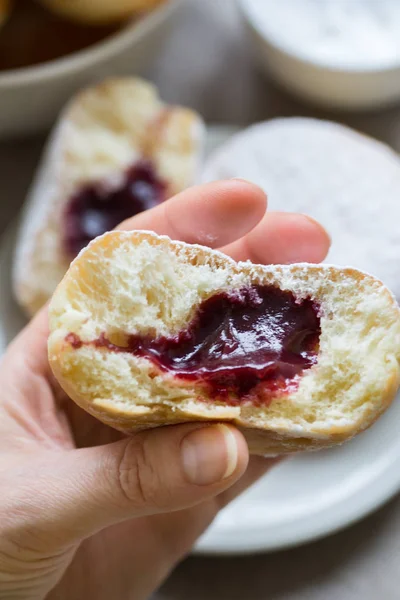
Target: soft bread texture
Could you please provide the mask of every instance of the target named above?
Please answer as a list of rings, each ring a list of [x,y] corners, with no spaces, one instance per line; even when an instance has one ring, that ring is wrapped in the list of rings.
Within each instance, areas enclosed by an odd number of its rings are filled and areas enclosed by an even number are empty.
[[[54,12],[70,19],[85,23],[94,24],[101,24],[124,20],[138,13],[150,10],[166,1],[167,0],[40,0],[41,3]]]
[[[225,421],[235,423],[243,432],[253,454],[281,454],[318,449],[342,442],[370,426],[392,401],[399,386],[400,335],[400,311],[392,295],[380,281],[355,269],[301,264],[286,266],[263,266],[236,262],[221,253],[199,246],[192,246],[147,232],[113,232],[97,238],[77,257],[57,289],[50,306],[49,360],[54,374],[68,395],[83,408],[105,423],[126,432],[163,425],[192,421]],[[84,343],[96,340],[104,332],[110,340],[119,340],[123,334],[149,333],[153,336],[171,335],[186,327],[200,302],[218,292],[239,289],[252,284],[271,284],[292,292],[298,299],[311,298],[319,303],[322,312],[320,346],[317,364],[303,372],[297,390],[260,407],[244,402],[232,405],[210,398],[204,386],[179,379],[158,370],[149,360],[123,352],[116,352],[89,344],[75,347],[68,340],[67,335],[74,332]]]
[[[167,184],[167,198],[191,185],[197,176],[202,152],[204,127],[200,117],[189,109],[165,105],[160,99],[154,86],[142,80],[134,78],[123,78],[106,81],[79,94],[65,110],[50,139],[28,199],[17,242],[14,270],[14,289],[18,301],[28,314],[32,315],[48,300],[70,264],[70,257],[66,256],[62,244],[63,212],[69,199],[82,185],[97,181],[117,182],[126,168],[142,158],[151,159],[157,173]]]
[[[363,271],[371,272],[388,286],[400,302],[400,237],[399,233],[400,209],[399,197],[400,181],[400,157],[391,147],[337,123],[315,119],[294,117],[275,119],[254,125],[234,135],[213,152],[207,160],[202,173],[202,181],[208,181],[234,177],[245,178],[259,185],[267,192],[269,210],[305,213],[313,217],[325,227],[332,236],[332,243],[326,262],[343,266],[351,265]]]

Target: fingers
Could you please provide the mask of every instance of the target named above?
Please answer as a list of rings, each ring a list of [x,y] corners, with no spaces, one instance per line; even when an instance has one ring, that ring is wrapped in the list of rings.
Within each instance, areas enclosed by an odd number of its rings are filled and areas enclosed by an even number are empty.
[[[171,426],[140,433],[131,438],[104,446],[71,451],[58,456],[48,456],[44,472],[29,478],[30,496],[37,506],[37,516],[48,536],[47,543],[51,543],[54,536],[58,544],[69,544],[80,540],[109,525],[131,518],[183,509],[203,502],[223,492],[242,476],[246,469],[248,461],[247,444],[239,431],[228,425],[189,424],[178,426]]]
[[[118,229],[147,229],[190,243],[199,243],[214,247],[228,244],[242,237],[257,225],[264,215],[266,208],[266,195],[258,186],[242,180],[228,180],[190,188],[152,210],[146,211],[123,222]],[[44,307],[33,319],[10,346],[10,351],[15,347],[24,350],[24,356],[29,354],[36,370],[47,368],[46,340],[48,333],[48,308]]]
[[[248,260],[260,264],[288,264],[298,262],[306,262],[317,263],[322,261],[328,253],[331,241],[327,231],[316,221],[308,216],[299,214],[279,212],[266,213],[264,217],[252,231],[242,238],[224,247],[222,251],[228,254],[236,260]]]
[[[253,229],[262,218],[266,209],[266,197],[264,192],[257,186],[241,180],[229,180],[192,187],[157,207],[124,221],[118,228],[127,230],[140,229],[151,230],[188,243],[197,243],[215,248],[232,242],[240,238]]]

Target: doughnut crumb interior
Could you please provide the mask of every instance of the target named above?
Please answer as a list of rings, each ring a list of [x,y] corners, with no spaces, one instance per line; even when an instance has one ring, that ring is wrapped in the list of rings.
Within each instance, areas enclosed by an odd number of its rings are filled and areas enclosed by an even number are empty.
[[[127,433],[156,426],[193,421],[231,421],[243,431],[252,454],[282,454],[327,447],[347,440],[371,425],[395,397],[399,384],[400,338],[400,311],[392,294],[380,281],[355,269],[305,264],[265,266],[236,262],[219,252],[200,246],[190,245],[148,232],[128,232],[116,231],[98,237],[78,255],[54,294],[50,307],[49,359],[53,372],[63,388],[76,403],[103,422]]]

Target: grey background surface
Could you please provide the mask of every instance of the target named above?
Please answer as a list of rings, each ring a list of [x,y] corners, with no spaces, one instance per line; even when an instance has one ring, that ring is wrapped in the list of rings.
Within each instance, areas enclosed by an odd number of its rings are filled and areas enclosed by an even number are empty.
[[[250,557],[226,558],[188,558],[173,574],[156,596],[156,600],[375,600],[396,600],[400,598],[398,583],[400,576],[400,499],[395,499],[377,513],[345,531],[318,542],[293,550]],[[233,0],[192,0],[179,11],[169,39],[161,56],[147,75],[156,82],[165,100],[186,104],[200,111],[208,122],[245,124],[258,120],[279,116],[302,115],[333,118],[379,138],[400,150],[400,107],[371,114],[328,115],[298,103],[276,88],[260,73],[248,47]],[[44,137],[0,143],[0,233],[4,231],[19,209],[39,158]]]

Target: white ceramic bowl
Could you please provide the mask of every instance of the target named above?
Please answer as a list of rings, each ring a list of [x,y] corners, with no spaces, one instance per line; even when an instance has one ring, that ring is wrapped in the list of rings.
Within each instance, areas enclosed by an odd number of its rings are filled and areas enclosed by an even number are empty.
[[[391,105],[400,101],[400,59],[394,64],[385,64],[372,68],[360,68],[349,65],[336,67],[312,60],[303,54],[300,47],[298,54],[285,43],[284,36],[273,35],[262,27],[253,3],[248,0],[237,0],[240,11],[260,63],[266,72],[287,90],[300,98],[313,104],[325,108],[352,110],[378,108]]]
[[[107,39],[88,48],[65,57],[36,66],[0,73],[0,139],[41,131],[49,127],[53,122],[65,102],[80,88],[107,76],[127,75],[141,73],[156,55],[169,30],[169,25],[176,9],[183,0],[168,0],[161,7],[125,27]]]

